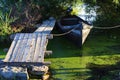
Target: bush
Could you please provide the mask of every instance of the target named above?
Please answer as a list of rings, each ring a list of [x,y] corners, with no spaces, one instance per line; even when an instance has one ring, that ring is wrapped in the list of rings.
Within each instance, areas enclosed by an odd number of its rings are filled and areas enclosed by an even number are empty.
[[[10,12],[8,13],[2,13],[4,12],[0,11],[0,42],[5,41],[3,40],[8,40],[8,36],[13,33],[13,31],[10,25],[10,23],[15,21],[17,19],[12,17],[10,19]]]

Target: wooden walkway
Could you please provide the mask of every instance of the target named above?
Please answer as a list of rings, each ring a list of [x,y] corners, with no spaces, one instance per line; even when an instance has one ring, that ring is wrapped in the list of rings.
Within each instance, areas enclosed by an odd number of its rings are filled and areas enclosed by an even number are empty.
[[[35,31],[35,33],[39,33],[48,34],[49,35],[53,29],[53,28],[55,24],[55,20],[50,21],[48,20],[46,21],[44,21],[42,25]]]
[[[4,60],[3,60],[4,62],[0,64],[1,65],[10,65],[15,66],[24,65],[28,66],[31,65],[35,65],[50,64],[45,62],[44,61],[44,56],[46,52],[50,52],[48,51],[46,51],[46,47],[48,42],[48,38],[49,39],[53,36],[51,35],[50,34],[55,24],[55,20],[46,20],[48,21],[44,21],[42,25],[40,25],[38,29],[33,33],[20,33],[16,34],[15,38],[14,39],[6,56]]]

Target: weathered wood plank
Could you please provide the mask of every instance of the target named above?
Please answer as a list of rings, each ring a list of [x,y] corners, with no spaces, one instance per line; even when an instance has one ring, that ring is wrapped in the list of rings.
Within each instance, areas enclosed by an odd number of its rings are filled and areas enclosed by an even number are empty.
[[[17,54],[18,50],[19,52],[19,47],[21,44],[21,40],[23,39],[24,35],[25,34],[20,34],[20,36],[18,40],[14,50],[13,53],[13,54],[9,61],[12,62],[14,62],[12,61],[16,58]]]
[[[36,46],[37,38],[37,34],[35,33],[33,34],[32,35],[32,40],[30,49],[29,54],[26,60],[26,62],[32,62],[33,60],[34,55]]]
[[[42,32],[42,33],[46,34],[50,34],[53,29],[55,24],[55,20],[51,20],[49,25],[47,26],[46,27]]]
[[[39,55],[37,63],[38,62],[44,62],[44,55],[46,48],[46,44],[45,46],[46,40],[46,35],[42,34],[42,38],[40,46],[39,54],[37,55]]]
[[[52,34],[48,34],[47,37],[47,39],[53,39],[53,35]]]
[[[28,37],[29,36],[26,32],[26,34],[24,34],[24,36],[22,40],[21,39],[21,44],[19,46],[20,49],[19,50],[17,53],[16,58],[15,57],[14,62],[19,62],[20,59],[21,61],[25,48],[25,47],[27,43]]]
[[[32,65],[37,66],[46,65],[50,65],[52,63],[50,62],[2,62],[1,64],[0,62],[0,67],[4,66],[8,66],[6,65],[11,66],[22,66],[20,67],[24,66],[22,67],[28,66],[28,67]]]
[[[27,57],[28,57],[31,45],[32,41],[32,34],[27,35],[29,36],[28,39],[25,49],[23,56],[24,57],[21,59],[19,59],[23,61],[21,62],[26,62]]]
[[[45,28],[47,28],[45,27],[49,25],[50,21],[47,21],[43,22],[43,24],[34,32],[37,33],[42,33],[40,32],[44,31]]]
[[[16,35],[11,45],[11,47],[10,47],[8,52],[4,60],[2,60],[6,62],[9,61],[12,56],[15,46],[17,42],[18,37],[19,39],[19,34],[16,34]]]
[[[37,39],[35,52],[33,60],[33,62],[37,62],[39,56],[38,55],[40,52],[39,51],[42,38],[41,39],[42,35],[40,34],[38,34]]]
[[[23,39],[21,40],[21,44],[19,46],[20,49],[18,50],[16,58],[12,61],[17,62],[21,61],[24,53],[25,49],[28,39],[28,33],[25,33]]]
[[[52,54],[52,51],[49,50],[44,52],[46,53],[44,54],[48,55]]]

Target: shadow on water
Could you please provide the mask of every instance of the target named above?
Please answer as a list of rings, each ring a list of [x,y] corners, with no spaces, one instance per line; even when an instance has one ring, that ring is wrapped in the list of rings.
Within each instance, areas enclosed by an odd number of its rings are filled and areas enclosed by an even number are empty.
[[[54,73],[57,74],[73,74],[77,73],[80,74],[84,72],[85,71],[81,71],[85,69],[83,68],[63,68],[61,69],[53,69],[55,70],[51,72],[54,74]]]
[[[66,38],[62,36],[63,37],[54,37],[54,39],[49,41],[48,49],[52,50],[54,55],[51,55],[51,57],[55,58],[60,57],[58,58],[63,57],[61,58],[66,57],[74,57],[81,56],[81,52],[80,54],[81,49],[77,47],[77,46],[72,43],[70,43],[72,42],[66,39]],[[53,48],[54,48],[54,49],[53,50]]]
[[[53,76],[54,75],[60,75],[58,76],[63,75],[65,75],[61,77],[63,77],[67,76],[70,77],[72,74],[73,78],[72,80],[85,80],[86,76],[89,76],[87,75],[91,72],[89,70],[87,71],[86,72],[84,68],[64,68],[62,69],[52,69],[51,71]],[[51,80],[63,80],[60,78],[54,78],[52,75],[50,79]],[[66,78],[66,80],[68,80],[67,77]],[[71,79],[70,78],[70,80],[71,80]]]
[[[89,63],[87,64],[87,68],[91,70],[92,77],[91,77],[86,80],[120,80],[120,62],[117,63],[113,65],[99,65],[91,63]]]

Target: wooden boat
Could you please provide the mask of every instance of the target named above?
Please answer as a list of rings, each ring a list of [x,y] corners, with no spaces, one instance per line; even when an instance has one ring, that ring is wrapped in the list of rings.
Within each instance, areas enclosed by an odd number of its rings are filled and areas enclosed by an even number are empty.
[[[85,21],[77,16],[73,15],[70,15],[62,17],[58,22],[57,20],[57,28],[63,33],[70,32],[65,36],[67,37],[80,47],[82,47],[82,45],[85,41],[92,27],[91,26],[87,21]]]

